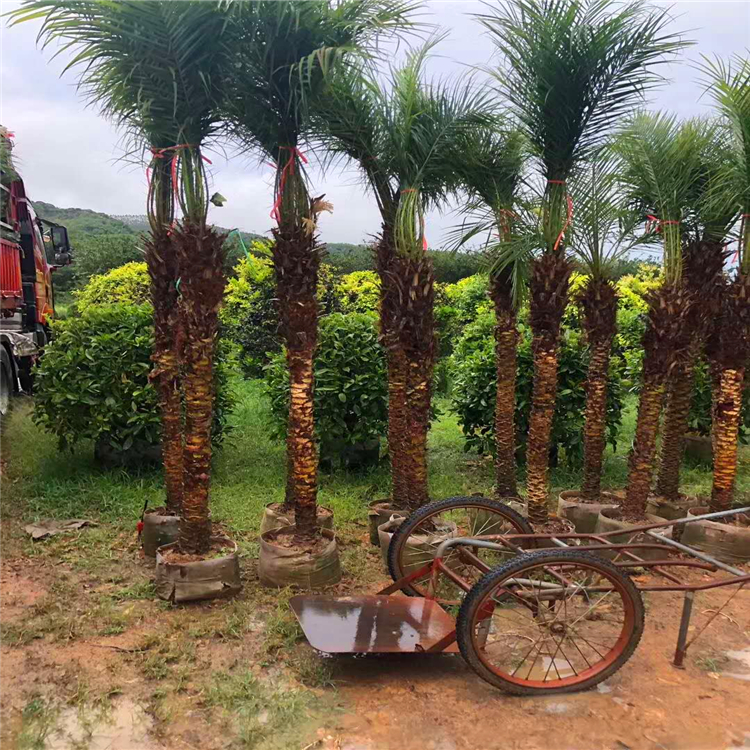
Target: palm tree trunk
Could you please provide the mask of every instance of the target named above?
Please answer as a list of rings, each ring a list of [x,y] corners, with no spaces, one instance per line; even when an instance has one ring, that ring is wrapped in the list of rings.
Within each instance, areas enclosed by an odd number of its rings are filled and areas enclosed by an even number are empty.
[[[650,297],[647,326],[643,341],[644,356],[643,373],[643,388],[641,392],[635,435],[629,461],[628,483],[623,508],[624,515],[633,519],[644,517],[651,483],[660,416],[664,398],[664,386],[680,342],[684,340],[684,334],[691,311],[691,297],[681,285],[664,285]]]
[[[674,501],[679,499],[679,476],[684,447],[684,437],[688,427],[695,365],[705,340],[706,326],[720,315],[723,280],[723,268],[726,256],[725,246],[719,242],[704,240],[691,242],[683,248],[683,277],[686,288],[693,297],[690,314],[686,320],[685,333],[686,345],[678,341],[678,350],[684,349],[686,355],[678,357],[670,374],[669,392],[662,442],[660,467],[657,483],[657,494]]]
[[[680,496],[679,488],[680,470],[684,449],[684,440],[688,425],[694,380],[694,370],[699,348],[699,338],[696,334],[691,342],[688,353],[684,360],[675,363],[670,375],[667,405],[663,428],[660,465],[656,488],[659,495],[676,502]]]
[[[515,307],[513,303],[512,284],[507,274],[497,274],[492,277],[490,284],[490,296],[494,305],[496,321],[495,330],[495,350],[497,379],[495,417],[495,492],[498,497],[516,497],[518,493],[516,479],[515,436],[515,395],[518,335]]]
[[[714,386],[712,417],[712,435],[714,472],[710,507],[714,512],[728,509],[732,506],[737,467],[737,444],[742,405],[742,394],[745,371],[750,354],[750,274],[744,274],[739,269],[737,278],[733,282],[724,284],[721,290],[721,314],[715,317],[707,342],[707,353],[710,360]]]
[[[183,433],[182,400],[179,366],[183,334],[181,317],[179,313],[176,283],[178,277],[175,247],[166,230],[147,237],[145,241],[145,257],[151,281],[151,298],[154,311],[154,349],[152,357],[154,364],[150,377],[157,390],[161,415],[161,447],[165,473],[166,499],[166,511],[179,516],[182,508],[183,490]]]
[[[392,265],[393,273],[392,277],[396,293],[393,300],[396,304],[392,319],[397,338],[397,346],[402,350],[408,367],[406,440],[404,470],[406,475],[407,509],[414,510],[429,501],[427,462],[427,435],[429,426],[433,372],[436,349],[434,325],[434,280],[431,260],[424,254],[416,259],[394,256]]]
[[[397,301],[398,292],[393,276],[394,271],[393,266],[395,251],[391,227],[384,223],[381,237],[376,246],[376,263],[381,285],[380,314],[380,338],[386,350],[388,377],[388,449],[391,465],[392,487],[391,499],[397,508],[404,509],[408,507],[409,490],[409,471],[405,468],[408,455],[407,442],[408,407],[407,402],[407,385],[409,376],[408,363],[398,337],[395,316],[398,308]]]
[[[616,331],[617,298],[614,285],[607,279],[590,279],[580,299],[583,315],[584,326],[587,333],[590,350],[590,355],[586,385],[586,399],[584,433],[584,466],[581,496],[584,502],[600,502],[603,457],[606,446],[606,423],[607,389],[612,342]]]
[[[651,486],[652,472],[661,411],[664,397],[663,377],[654,376],[646,380],[645,376],[640,398],[635,436],[629,460],[629,468],[628,481],[623,508],[625,515],[635,517],[643,517]]]
[[[710,510],[715,511],[729,510],[732,505],[737,468],[737,454],[739,426],[742,404],[742,393],[745,368],[730,369],[725,367],[719,372],[714,395],[713,424],[714,468]]]
[[[316,293],[320,260],[320,252],[314,236],[301,227],[274,229],[275,242],[273,252],[282,333],[285,339],[290,381],[290,399],[287,436],[288,478],[287,488],[295,509],[296,543],[303,544],[313,539],[317,532],[317,483],[318,455],[314,422],[314,377],[313,366],[318,334],[318,308]]]
[[[557,388],[559,335],[562,317],[567,301],[568,286],[571,269],[568,261],[559,255],[548,253],[532,262],[530,285],[530,323],[533,335],[532,345],[533,349],[534,375],[533,389],[527,448],[527,496],[530,521],[534,524],[544,524],[548,518],[548,479],[550,440]]]
[[[183,319],[185,334],[183,354],[185,409],[185,438],[183,456],[183,499],[179,538],[180,551],[195,554],[203,554],[209,549],[211,530],[209,507],[212,447],[211,440],[214,388],[213,365],[216,339],[218,330],[218,312],[222,299],[225,280],[223,270],[225,236],[204,225],[187,222],[175,230],[173,236],[176,244],[181,277],[180,288],[180,309]]]

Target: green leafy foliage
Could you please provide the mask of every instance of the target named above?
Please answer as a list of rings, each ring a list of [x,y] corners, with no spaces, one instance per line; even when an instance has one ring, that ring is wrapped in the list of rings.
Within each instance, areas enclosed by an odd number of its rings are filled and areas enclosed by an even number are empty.
[[[452,356],[453,376],[452,406],[465,435],[465,450],[475,450],[481,453],[494,451],[494,416],[496,385],[496,370],[493,333],[494,317],[491,313],[485,313],[467,327]],[[579,332],[565,328],[562,336],[559,361],[559,382],[551,444],[557,449],[563,449],[568,465],[581,466],[583,458],[583,433],[587,368],[587,349]],[[533,381],[532,334],[527,324],[522,322],[519,327],[521,332],[518,350],[515,417],[520,460],[523,456],[530,415]],[[621,366],[619,359],[614,359],[610,374],[606,423],[608,440],[614,447],[621,420],[622,405]]]
[[[321,453],[324,457],[342,446],[355,445],[384,435],[387,422],[387,385],[385,353],[378,339],[375,315],[354,313],[347,315],[336,313],[320,319],[319,344],[315,359],[315,410],[316,430],[321,442]],[[278,438],[285,435],[289,401],[289,378],[284,352],[278,352],[265,369],[265,384],[271,399],[275,434]]]
[[[149,300],[150,288],[150,280],[146,264],[142,262],[131,262],[116,268],[104,274],[93,276],[82,290],[74,292],[77,310],[82,311],[94,306],[123,303],[139,305],[145,303]]]
[[[53,337],[35,371],[34,421],[58,437],[60,449],[64,449],[83,439],[103,439],[117,449],[128,450],[136,441],[154,445],[159,442],[160,416],[156,392],[149,380],[153,343],[152,310],[149,304],[93,304],[86,307],[74,318],[53,323]],[[232,402],[226,365],[220,352],[216,373],[213,435],[215,441],[221,439]]]
[[[376,271],[357,271],[341,277],[337,288],[338,304],[341,312],[346,313],[356,312],[361,313],[378,312],[380,297],[380,279]]]

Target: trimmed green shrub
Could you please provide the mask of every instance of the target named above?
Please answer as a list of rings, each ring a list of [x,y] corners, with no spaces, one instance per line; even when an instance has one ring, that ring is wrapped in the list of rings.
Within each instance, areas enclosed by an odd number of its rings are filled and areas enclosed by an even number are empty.
[[[380,279],[376,271],[357,271],[340,277],[337,288],[338,306],[341,313],[370,313],[378,311],[380,299]]]
[[[78,311],[83,311],[93,306],[121,303],[139,305],[149,301],[150,280],[145,262],[130,262],[111,270],[104,274],[92,276],[84,288],[74,292],[75,303]]]
[[[375,315],[354,313],[346,315],[337,313],[321,318],[319,330],[319,344],[315,358],[315,422],[323,459],[330,458],[346,446],[352,446],[372,440],[385,434],[387,422],[387,406],[388,400],[385,352],[378,340]],[[274,435],[279,438],[285,437],[289,402],[289,378],[284,351],[274,355],[265,370],[265,384],[271,399]]]
[[[240,260],[235,269],[235,274],[228,280],[220,316],[223,335],[234,345],[242,372],[246,378],[257,378],[262,376],[263,370],[273,355],[281,350],[282,346],[276,297],[275,274],[271,258],[261,254],[267,243],[254,242],[252,248],[255,253]],[[319,315],[324,316],[339,310],[339,279],[329,264],[320,264],[318,289]]]
[[[451,362],[453,372],[452,409],[457,414],[465,436],[465,451],[475,450],[481,453],[494,451],[494,416],[496,385],[496,374],[493,331],[494,315],[486,312],[467,328],[457,343]],[[579,332],[567,328],[563,333],[560,350],[558,390],[551,443],[556,450],[563,449],[568,466],[579,467],[583,459],[583,434],[587,364],[587,350]],[[524,458],[525,438],[528,432],[533,382],[533,363],[530,328],[521,321],[516,388],[516,408],[515,417],[520,461]],[[607,414],[607,434],[609,443],[614,446],[621,421],[622,403],[622,392],[619,360],[615,359],[610,374]]]
[[[53,337],[35,370],[34,421],[58,437],[60,449],[69,448],[81,439],[104,440],[115,449],[126,450],[137,443],[154,444],[159,443],[160,417],[156,392],[149,380],[153,342],[152,308],[148,305],[89,305],[72,319],[53,322]],[[214,441],[221,441],[232,399],[228,385],[228,371],[218,354],[214,422]]]

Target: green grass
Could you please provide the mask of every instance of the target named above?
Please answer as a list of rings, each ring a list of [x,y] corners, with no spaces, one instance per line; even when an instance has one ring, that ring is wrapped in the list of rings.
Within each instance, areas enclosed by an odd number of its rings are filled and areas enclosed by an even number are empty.
[[[162,485],[158,471],[136,473],[98,468],[94,460],[92,443],[82,442],[71,452],[59,453],[54,439],[31,421],[31,401],[19,398],[8,422],[3,448],[9,461],[4,494],[3,513],[22,506],[24,518],[55,517],[87,517],[103,521],[118,530],[132,529],[146,502],[152,507],[162,503]],[[260,381],[237,381],[238,404],[232,416],[233,432],[216,457],[212,488],[212,511],[214,518],[227,524],[241,539],[245,537],[248,554],[257,552],[253,540],[265,504],[282,501],[285,484],[285,445],[269,438],[270,409]],[[429,439],[430,488],[433,499],[492,491],[493,475],[491,459],[464,453],[461,431],[446,399],[437,399],[441,414],[431,429]],[[387,462],[373,471],[320,473],[319,503],[334,509],[338,529],[343,530],[353,522],[363,523],[367,501],[388,496],[389,478]],[[623,488],[627,477],[627,455],[634,430],[636,401],[629,399],[616,452],[607,448],[603,488]],[[79,535],[77,544],[88,545],[90,554],[78,555],[78,565],[95,565],[118,552],[109,544],[101,544],[114,532],[110,529],[89,529]],[[712,474],[707,467],[685,467],[682,473],[682,488],[687,494],[709,496]],[[564,489],[578,488],[581,480],[581,471],[570,470],[563,463],[551,472],[551,499]],[[750,449],[743,447],[741,451],[736,493],[739,502],[750,496]],[[64,542],[47,542],[61,545],[60,554],[65,557]]]

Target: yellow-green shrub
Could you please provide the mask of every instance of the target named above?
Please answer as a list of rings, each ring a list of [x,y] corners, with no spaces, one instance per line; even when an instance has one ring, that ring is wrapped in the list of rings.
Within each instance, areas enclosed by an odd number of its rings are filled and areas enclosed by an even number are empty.
[[[74,292],[76,307],[80,312],[94,306],[108,304],[133,304],[138,305],[149,301],[149,292],[150,280],[145,262],[130,262],[111,270],[107,273],[93,276],[83,289]]]

